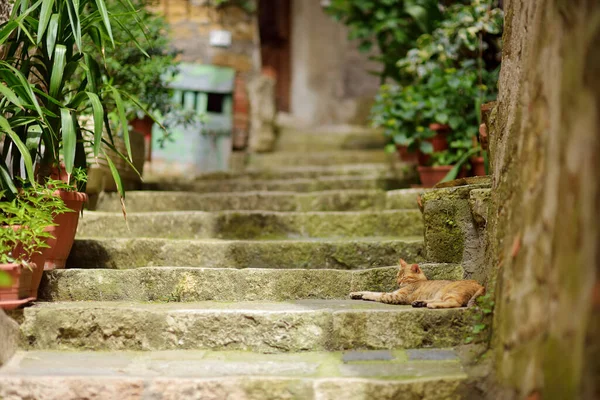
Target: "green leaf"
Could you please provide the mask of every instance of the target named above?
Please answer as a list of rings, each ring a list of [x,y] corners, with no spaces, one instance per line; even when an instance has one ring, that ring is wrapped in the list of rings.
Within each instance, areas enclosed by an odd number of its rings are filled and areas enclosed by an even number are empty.
[[[10,275],[6,272],[4,271],[0,271],[0,288],[5,287],[10,287],[12,284],[12,279]]]
[[[396,147],[395,145],[390,143],[385,146],[385,152],[391,154],[395,153],[396,151]]]
[[[69,176],[73,173],[76,145],[76,135],[73,117],[70,111],[65,108],[61,108],[61,119],[62,141],[63,154],[66,172]]]
[[[58,34],[59,20],[59,14],[53,14],[50,19],[47,31],[46,42],[47,50],[51,60],[54,53],[54,51]]]
[[[111,24],[110,19],[106,5],[104,1],[105,0],[96,0],[96,4],[99,12],[102,18],[104,25],[114,47],[114,40],[112,32]]]
[[[70,24],[71,32],[75,40],[76,45],[79,52],[83,52],[82,39],[81,28],[79,12],[79,0],[71,0],[65,2],[68,13]]]
[[[0,115],[0,129],[10,137],[17,147],[23,159],[24,164],[26,171],[28,179],[32,186],[35,186],[34,176],[33,165],[32,159],[29,151],[26,146],[21,140],[17,134],[13,131],[8,120],[4,117]]]
[[[43,1],[39,19],[37,35],[37,44],[39,45],[44,35],[49,22],[52,15],[52,11],[54,4],[54,0],[45,0]]]
[[[94,93],[90,92],[86,92],[89,98],[92,105],[93,114],[94,118],[94,144],[93,142],[94,157],[98,157],[102,141],[103,128],[104,116],[104,110],[100,101],[99,97]]]
[[[475,324],[473,328],[473,333],[478,333],[486,329],[487,326],[484,324]]]
[[[50,81],[50,96],[56,98],[60,92],[63,82],[63,75],[66,62],[66,58],[67,48],[63,45],[56,45],[54,55],[54,59]]]
[[[18,106],[19,108],[24,109],[22,103],[14,92],[8,87],[1,83],[0,84],[0,94],[1,94],[6,97],[7,100],[14,104]]]
[[[421,141],[419,145],[419,148],[422,153],[429,154],[433,153],[434,149],[432,144],[430,142],[426,141]]]
[[[114,87],[111,87],[111,89],[117,108],[118,115],[119,117],[123,132],[123,137],[129,160],[132,161],[132,156],[130,140],[129,135],[128,122],[126,116],[123,102],[118,90]]]

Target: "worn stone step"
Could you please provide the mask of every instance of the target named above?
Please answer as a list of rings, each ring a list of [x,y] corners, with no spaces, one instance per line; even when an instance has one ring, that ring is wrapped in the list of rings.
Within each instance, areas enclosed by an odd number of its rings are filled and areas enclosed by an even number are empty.
[[[354,349],[385,349],[431,347],[449,347],[463,343],[472,330],[472,311],[466,308],[433,310],[352,300],[299,300],[287,302],[244,302],[150,303],[115,302],[69,302],[39,303],[23,310],[21,329],[24,344],[28,349],[54,350],[164,350],[183,349],[244,350],[270,353]]]
[[[382,150],[347,150],[323,152],[316,152],[296,151],[253,154],[249,156],[248,167],[261,168],[283,167],[308,165],[317,166],[326,166],[342,164],[363,163],[386,163],[390,164],[398,160],[397,155],[387,153]]]
[[[392,400],[400,398],[432,400],[460,400],[467,375],[456,353],[449,349],[417,349],[413,350],[330,352],[312,352],[281,354],[261,354],[250,352],[229,352],[188,350],[145,352],[101,352],[81,351],[77,352],[39,351],[19,352],[9,364],[0,369],[0,399],[69,400],[95,399],[116,400],[141,400],[148,399],[181,400],[213,399],[260,400],[268,399],[307,400],[369,399]]]
[[[351,189],[360,190],[380,189],[387,190],[405,188],[416,182],[416,175],[411,171],[400,176],[386,175],[362,175],[358,176],[352,175],[343,175],[314,178],[270,179],[253,180],[245,179],[207,180],[179,181],[174,180],[153,182],[144,184],[144,190],[167,191],[191,191],[200,193],[223,192],[271,191],[309,192],[318,191]]]
[[[201,194],[188,192],[134,191],[127,192],[125,202],[128,213],[135,212],[164,211],[187,211],[262,210],[288,212],[293,211],[345,211],[399,209],[417,209],[417,196],[424,190],[416,189],[402,189],[387,192],[380,190],[358,190],[328,191],[304,193],[286,192],[257,192]],[[94,209],[98,211],[121,212],[121,203],[117,193],[101,193]]]
[[[279,301],[305,299],[346,299],[351,291],[392,291],[397,289],[396,276],[399,267],[388,267],[354,271],[326,269],[241,269],[243,270],[179,267],[148,267],[128,270],[67,269],[50,271],[45,274],[39,293],[39,298],[48,301],[177,301],[185,302],[202,301]],[[463,270],[460,265],[448,264],[421,264],[422,269],[429,279],[440,279],[455,280],[463,278]]]
[[[242,239],[307,238],[355,236],[353,237],[374,236],[417,236],[423,233],[422,215],[419,210],[391,210],[375,212],[371,211],[347,212],[288,212],[229,211],[225,212],[177,211],[173,212],[154,212],[129,214],[126,223],[121,213],[89,212],[80,220],[77,233],[82,237],[155,237],[185,239],[200,238]]]
[[[236,241],[210,239],[194,240],[180,240],[149,238],[123,239],[80,239],[75,241],[67,263],[68,268],[101,268],[124,269],[152,266],[192,266],[210,268],[311,268],[358,269],[389,266],[397,263],[399,258],[419,262],[424,261],[422,257],[423,241],[421,237],[399,239],[375,238],[345,239],[341,240],[327,239]]]
[[[359,126],[328,126],[320,127],[310,130],[301,130],[290,128],[283,128],[276,143],[276,151],[321,151],[342,150],[365,149],[376,149],[380,150],[385,147],[387,140],[383,134],[382,130]]]

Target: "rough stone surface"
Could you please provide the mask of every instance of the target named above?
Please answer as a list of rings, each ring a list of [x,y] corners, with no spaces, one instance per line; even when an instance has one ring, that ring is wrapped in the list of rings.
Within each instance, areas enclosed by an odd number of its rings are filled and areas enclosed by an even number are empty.
[[[262,212],[246,212],[242,211],[210,213],[193,211],[181,212],[157,212],[138,214],[129,214],[126,223],[121,213],[110,213],[88,212],[80,221],[77,232],[78,237],[132,237],[153,237],[185,239],[211,238],[232,239],[307,238],[329,237],[396,236],[401,237],[421,235],[423,231],[422,216],[418,210],[403,210],[397,211],[363,212],[322,212],[300,213]]]
[[[385,146],[387,140],[380,130],[358,126],[337,126],[333,127],[321,127],[310,130],[301,130],[285,127],[284,126],[276,144],[276,149],[280,151],[327,151],[336,150],[381,149]]]
[[[396,160],[396,154],[391,155],[381,150],[344,150],[346,151],[324,152],[279,152],[268,154],[257,154],[251,155],[248,165],[257,168],[267,168],[277,166],[283,166],[320,165],[325,166],[339,164],[366,163],[390,163]]]
[[[483,230],[475,223],[471,209],[470,200],[472,191],[481,189],[481,185],[468,185],[455,187],[438,189],[426,192],[422,195],[423,217],[425,228],[425,255],[427,259],[436,262],[462,263],[467,279],[475,279],[481,282],[485,281],[486,273],[484,262],[485,247]]]
[[[100,239],[76,240],[66,264],[68,268],[105,268],[124,269],[151,266],[193,266],[209,268],[318,268],[357,269],[388,266],[397,263],[399,258],[418,262],[423,261],[422,252],[422,240],[417,238],[402,239],[370,238],[335,240],[327,239],[248,241],[231,241],[210,239],[198,240],[142,239]]]
[[[262,210],[286,212],[293,211],[347,211],[397,209],[415,209],[417,205],[415,192],[409,189],[386,192],[378,190],[359,190],[327,191],[310,193],[280,192],[215,193],[203,194],[180,192],[143,191],[127,193],[126,204],[128,213],[159,211],[212,211],[235,210]],[[96,206],[96,211],[115,212],[121,212],[121,205],[117,194],[103,193],[100,197]]]
[[[281,180],[277,179],[259,180],[235,179],[219,181],[215,180],[179,182],[168,181],[146,184],[145,188],[150,190],[189,191],[200,193],[233,192],[260,191],[312,192],[317,191],[351,189],[356,190],[395,189],[405,187],[413,180],[414,174],[407,172],[406,177],[396,177],[392,175],[369,175],[329,176],[317,178],[297,178]]]
[[[269,152],[273,150],[276,138],[275,123],[276,116],[275,91],[276,80],[272,77],[264,74],[260,74],[251,79],[247,85],[249,101],[252,106],[250,110],[250,126],[249,149],[252,152]]]
[[[17,349],[19,334],[19,328],[17,323],[5,314],[3,310],[0,309],[0,366],[7,362],[12,356]]]
[[[392,360],[343,363],[341,352],[317,352],[282,354],[263,354],[243,352],[223,352],[184,350],[148,352],[69,352],[43,351],[21,352],[4,368],[0,370],[0,396],[6,400],[33,398],[37,400],[67,400],[99,398],[109,400],[171,399],[176,400],[199,399],[295,399],[299,400],[318,399],[337,399],[340,392],[345,391],[354,398],[447,400],[458,398],[466,376],[460,363],[455,360],[441,363],[434,361],[410,362],[402,350],[391,351]]]
[[[467,309],[432,310],[348,300],[301,300],[287,303],[242,302],[230,303],[205,302],[184,304],[97,302],[44,303],[25,309],[21,329],[24,345],[32,349],[148,350],[205,349],[249,350],[267,353],[354,349],[379,349],[412,348],[424,346],[447,347],[462,343],[471,330],[471,312]]]
[[[503,58],[497,109],[490,116],[490,147],[494,178],[488,226],[489,236],[487,261],[492,275],[498,275],[493,344],[497,368],[496,378],[506,391],[492,398],[515,399],[600,399],[600,304],[598,295],[600,286],[600,224],[600,85],[600,2],[588,0],[560,1],[530,0],[512,0],[504,2],[506,17],[503,41]]]
[[[181,301],[187,302],[212,300],[219,301],[278,301],[302,299],[347,299],[350,292],[357,291],[392,291],[397,289],[396,279],[397,267],[376,268],[363,271],[326,270],[222,269],[215,269],[172,267],[148,267],[131,270],[85,270],[75,269],[57,270],[46,273],[40,288],[39,297],[47,301]],[[443,265],[421,264],[422,269],[430,279],[462,279],[462,268],[457,265]]]
[[[489,210],[491,195],[491,189],[475,189],[470,192],[469,202],[474,222],[476,223],[479,228],[485,228],[487,222]]]

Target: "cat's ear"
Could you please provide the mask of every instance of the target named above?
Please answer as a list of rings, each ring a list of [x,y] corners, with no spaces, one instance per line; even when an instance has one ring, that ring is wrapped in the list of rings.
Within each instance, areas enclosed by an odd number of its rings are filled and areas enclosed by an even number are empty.
[[[399,261],[400,266],[403,268],[407,267],[407,264],[405,260],[401,259]]]
[[[414,273],[419,273],[421,272],[419,267],[418,264],[413,264],[411,267],[411,271]]]

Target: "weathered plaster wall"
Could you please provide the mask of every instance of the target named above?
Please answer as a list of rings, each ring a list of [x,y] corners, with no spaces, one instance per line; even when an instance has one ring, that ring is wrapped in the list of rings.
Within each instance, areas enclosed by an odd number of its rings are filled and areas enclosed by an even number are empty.
[[[496,361],[496,377],[504,391],[490,398],[562,399],[600,398],[599,344],[600,273],[600,183],[600,2],[593,0],[510,0],[504,2],[506,14],[503,57],[498,107],[495,111],[490,133],[494,175],[489,226],[488,261],[497,273],[493,347]]]
[[[379,84],[379,78],[366,72],[368,70],[377,70],[379,66],[369,61],[367,56],[358,52],[357,44],[347,40],[347,29],[341,24],[336,22],[321,9],[320,0],[293,0],[292,9],[292,65],[291,110],[293,116],[310,125],[346,123],[364,123],[367,119],[371,104]]]

